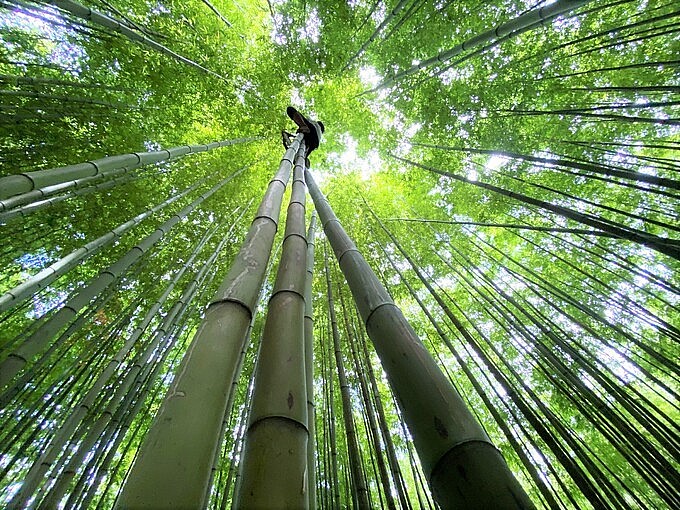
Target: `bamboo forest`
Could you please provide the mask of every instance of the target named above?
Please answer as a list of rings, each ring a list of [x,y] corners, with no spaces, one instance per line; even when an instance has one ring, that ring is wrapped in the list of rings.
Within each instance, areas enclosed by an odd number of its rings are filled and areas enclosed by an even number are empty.
[[[680,509],[680,4],[675,0],[4,0],[0,1],[0,509],[64,509]]]

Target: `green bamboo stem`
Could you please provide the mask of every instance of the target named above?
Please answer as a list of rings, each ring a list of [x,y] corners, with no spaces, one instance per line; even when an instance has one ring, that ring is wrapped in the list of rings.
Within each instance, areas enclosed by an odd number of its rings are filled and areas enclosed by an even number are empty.
[[[360,387],[362,398],[364,402],[367,430],[375,452],[377,466],[388,510],[396,510],[396,506],[392,493],[389,481],[389,476],[385,464],[383,454],[383,449],[378,431],[375,410],[369,392],[364,371],[359,358],[357,350],[358,341],[356,337],[356,333],[353,326],[350,322],[349,314],[344,301],[343,292],[339,290],[340,302],[342,311],[343,321],[357,377]]]
[[[527,155],[509,151],[445,146],[413,142],[412,145],[417,146],[449,151],[455,151],[475,154],[492,155],[496,155],[518,160],[550,166],[561,166],[604,175],[642,182],[675,190],[680,190],[680,181],[673,179],[660,177],[643,173],[591,162],[586,162],[572,161],[565,158],[560,155],[554,158],[549,158]]]
[[[236,397],[240,379],[248,348],[250,346],[247,342],[243,344],[229,393],[225,414],[223,418],[220,436],[224,438],[230,420],[232,408]],[[210,483],[204,501],[208,502],[213,489],[215,472],[219,470],[220,450],[216,448],[215,457],[212,464]],[[275,259],[276,261],[282,244],[279,244],[270,259],[264,281],[269,281],[270,276]],[[246,333],[246,338],[251,338],[257,317],[256,315],[252,317]],[[263,295],[266,290],[264,285],[258,297],[255,307],[259,306]],[[249,402],[244,402],[244,406],[248,407]],[[218,490],[222,490],[222,486],[218,486]],[[232,465],[236,463],[233,460]],[[247,396],[245,400],[249,400]],[[247,425],[245,421],[243,425]]]
[[[53,435],[48,446],[29,469],[20,490],[12,501],[10,506],[21,507],[33,494],[62,449],[77,427],[91,409],[104,386],[118,368],[126,356],[135,345],[146,330],[177,284],[215,230],[214,228],[206,231],[187,261],[175,275],[162,294],[151,306],[140,323],[135,328],[125,342],[97,378],[66,420]]]
[[[316,221],[316,212],[312,211],[310,222],[307,234],[307,241],[306,276],[304,296],[305,302],[304,325],[305,363],[309,440],[307,450],[307,483],[309,498],[309,510],[316,510],[316,471],[315,467],[316,437],[316,421],[314,401],[314,327],[313,314],[312,291],[315,247]]]
[[[65,200],[78,196],[83,196],[94,192],[106,190],[141,178],[153,174],[139,175],[125,171],[103,182],[95,177],[82,179],[76,188],[58,196],[53,196],[13,208],[0,213],[0,222],[6,223],[15,218],[20,217],[24,218],[29,215],[39,210],[53,206]],[[93,179],[89,183],[85,184],[85,179]],[[17,197],[22,197],[31,193],[20,195]]]
[[[3,212],[0,219],[17,208],[42,201],[56,194],[74,189],[79,189],[99,182],[105,179],[115,182],[115,179],[131,171],[128,167],[124,167],[111,170],[105,173],[99,173],[93,176],[63,182],[37,189],[8,198],[0,201],[0,208]]]
[[[117,408],[101,439],[100,444],[108,445],[108,452],[96,471],[100,473],[108,470],[114,456],[118,451],[118,446],[125,436],[125,431],[140,412],[142,405],[146,403],[146,395],[150,392],[152,387],[156,386],[155,395],[165,386],[154,384],[161,373],[166,367],[165,363],[174,346],[180,338],[184,330],[189,329],[186,323],[182,323],[182,318],[189,309],[190,301],[180,299],[182,305],[174,321],[173,331],[167,335],[167,339],[162,345],[162,352],[143,368],[135,380],[133,388],[125,395],[125,399]],[[193,299],[199,303],[204,302],[206,288],[210,287],[215,277],[214,270],[211,275],[206,264],[190,284],[199,295]],[[84,499],[93,498],[96,484],[88,490]],[[144,421],[138,420],[137,431]],[[178,357],[183,350],[180,348],[174,358]],[[83,504],[75,508],[87,508],[87,505]],[[66,509],[72,508],[67,501]],[[103,497],[97,508],[99,508],[104,500]],[[135,432],[131,440],[138,437]],[[155,401],[157,397],[153,396],[151,400]],[[123,458],[128,448],[122,454]],[[197,315],[198,309],[193,312]],[[216,249],[214,256],[218,255]],[[174,361],[169,364],[174,366]],[[163,377],[167,378],[167,374]]]
[[[487,44],[511,35],[515,35],[551,20],[589,2],[591,0],[558,0],[547,6],[531,10],[505,23],[499,25],[495,28],[477,35],[448,50],[441,52],[435,56],[422,61],[405,70],[387,78],[380,84],[369,92],[373,92],[389,86],[401,79],[433,65],[445,62],[465,51]]]
[[[150,38],[131,29],[126,25],[110,17],[70,0],[50,0],[49,3],[66,11],[76,17],[87,20],[93,23],[107,28],[115,32],[120,33],[129,39],[160,52],[182,63],[193,67],[213,76],[226,81],[227,78],[206,68],[195,62],[175,52]]]
[[[245,166],[219,182],[187,206],[164,222],[153,232],[132,248],[116,262],[107,268],[100,272],[98,276],[90,280],[84,288],[73,296],[53,315],[25,340],[4,360],[0,364],[0,389],[4,388],[23,367],[46,346],[53,336],[72,318],[95,297],[121,278],[124,273],[166,235],[171,229],[185,218],[202,203],[245,170]]]
[[[353,61],[363,54],[367,47],[378,37],[381,32],[409,2],[409,0],[400,0],[394,8],[389,13],[369,37],[356,52],[356,53],[351,56],[341,71],[345,71],[349,68]]]
[[[479,226],[488,227],[527,230],[556,233],[565,233],[589,235],[608,237],[619,237],[615,235],[597,230],[566,228],[516,224],[500,223],[489,223],[466,221],[461,221],[443,220],[419,218],[386,218],[385,221],[406,222],[431,223],[455,225],[462,225]]]
[[[270,509],[309,508],[307,468],[308,425],[304,341],[304,326],[307,242],[305,236],[305,184],[303,176],[305,146],[303,141],[296,156],[291,197],[287,217],[281,257],[264,327],[255,376],[250,418],[243,449],[239,480],[235,494],[235,509]]]
[[[515,199],[521,202],[535,206],[572,220],[598,229],[623,239],[641,244],[675,259],[680,260],[680,243],[676,240],[661,237],[653,234],[649,234],[641,230],[602,219],[562,206],[531,197],[527,195],[502,188],[494,185],[468,179],[462,176],[403,158],[392,154],[395,159],[416,167],[491,191],[500,195]]]
[[[376,378],[373,370],[365,336],[362,329],[357,328],[361,342],[362,352],[370,385],[375,409],[377,413],[378,422],[385,446],[388,462],[394,483],[396,487],[402,510],[411,510],[412,507],[408,498],[405,482],[397,457],[395,448],[387,421]],[[355,308],[355,315],[358,322],[360,320]]]
[[[361,510],[368,510],[370,506],[367,487],[365,481],[361,455],[358,442],[356,429],[353,418],[353,407],[350,394],[350,389],[344,365],[340,341],[340,334],[338,326],[332,287],[332,283],[326,250],[324,245],[324,265],[326,280],[328,307],[333,343],[333,347],[342,401],[342,411],[349,457],[349,466],[351,474],[351,493],[357,507]]]
[[[442,508],[500,508],[514,509],[535,508],[509,470],[503,459],[411,327],[342,227],[326,199],[316,185],[308,171],[306,177],[310,192],[325,231],[349,285],[369,336],[373,342],[394,392],[398,399],[435,498]]]
[[[259,209],[244,242],[229,271],[209,306],[196,334],[178,370],[177,375],[143,443],[116,504],[116,508],[179,508],[201,506],[207,490],[214,453],[220,442],[220,431],[230,388],[249,324],[255,312],[255,305],[261,289],[277,228],[283,194],[290,176],[292,161],[302,139],[301,133],[287,150],[276,175],[270,182]]]
[[[203,279],[215,260],[231,237],[231,231],[222,239],[211,255],[191,281],[187,284],[180,297],[166,313],[163,320],[142,352],[131,365],[122,381],[117,387],[105,410],[97,419],[90,429],[85,437],[78,445],[77,451],[72,455],[67,464],[60,472],[55,484],[39,506],[39,510],[47,510],[58,506],[82,462],[94,446],[113,416],[117,407],[121,404],[142,371],[158,348],[168,339],[170,333],[182,311],[190,304],[197,291],[199,284]],[[240,216],[246,212],[246,206]],[[239,218],[233,224],[238,224]]]
[[[543,496],[548,501],[551,508],[557,508],[557,503],[535,466],[530,461],[524,449],[514,435],[509,425],[498,410],[490,400],[485,391],[477,380],[465,361],[454,347],[453,343],[434,317],[432,313],[406,278],[383,244],[379,242],[382,250],[394,271],[398,274],[401,281],[405,286],[441,339],[455,358],[457,362],[480,397],[498,425],[505,435]]]
[[[86,244],[69,254],[61,258],[22,283],[16,286],[0,296],[0,312],[10,309],[45,287],[107,246],[119,240],[123,235],[149,217],[187,195],[201,185],[206,179],[202,179],[190,187],[154,206],[146,209],[141,213]]]
[[[154,163],[175,159],[184,155],[203,152],[236,144],[251,142],[259,138],[251,137],[215,142],[205,145],[187,145],[156,151],[133,153],[111,156],[78,164],[10,175],[0,178],[0,212],[11,208],[5,205],[5,199],[58,184],[71,183],[69,187],[76,187],[78,179],[100,175],[111,175],[111,171],[123,169],[129,170]],[[38,192],[31,197],[42,197],[42,193]],[[10,202],[11,207],[16,207],[17,202]],[[68,188],[64,187],[58,190],[62,191]]]

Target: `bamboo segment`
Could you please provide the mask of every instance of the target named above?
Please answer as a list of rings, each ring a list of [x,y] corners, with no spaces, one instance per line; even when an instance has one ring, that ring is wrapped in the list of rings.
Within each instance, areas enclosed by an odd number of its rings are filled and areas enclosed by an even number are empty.
[[[213,299],[178,370],[177,375],[143,443],[116,504],[116,508],[188,508],[201,507],[207,491],[213,459],[219,444],[221,427],[229,392],[243,345],[248,340],[245,336],[262,286],[279,218],[282,198],[293,166],[292,160],[302,140],[302,135],[298,135],[285,154],[277,173],[270,183],[244,242],[229,271]]]
[[[0,178],[0,211],[4,211],[42,198],[52,193],[51,186],[62,185],[57,191],[63,191],[72,187],[80,187],[82,183],[79,179],[103,175],[108,177],[118,174],[114,171],[123,169],[129,171],[136,168],[154,163],[175,159],[184,155],[208,151],[213,149],[258,140],[254,137],[215,142],[205,145],[187,145],[156,151],[133,153],[111,156],[73,165],[11,175]],[[30,194],[28,199],[19,198],[15,195]],[[44,193],[39,190],[49,188]],[[10,197],[16,197],[9,200],[5,200]]]
[[[310,173],[306,171],[306,179],[322,224],[351,290],[369,336],[373,342],[390,384],[398,400],[435,498],[442,508],[489,509],[523,509],[535,508],[506,465],[504,460],[473,416],[384,288],[342,227],[326,199],[316,185]]]
[[[303,175],[305,146],[303,141],[296,157],[291,198],[288,210],[281,259],[268,309],[255,376],[250,418],[243,449],[239,483],[235,495],[235,509],[274,509],[309,508],[307,464],[308,427],[304,327],[307,243],[305,236],[305,185]]]
[[[79,292],[74,295],[54,314],[4,360],[0,364],[0,389],[4,388],[25,365],[28,361],[38,354],[61,328],[95,297],[116,281],[136,262],[166,235],[173,227],[179,223],[204,201],[218,191],[243,171],[244,167],[218,183],[176,214],[171,217],[162,224],[153,232],[132,248],[116,262],[102,271],[94,278]]]
[[[312,298],[312,290],[315,246],[316,212],[313,210],[307,234],[307,257],[305,290],[304,295],[305,303],[304,326],[305,361],[307,404],[309,438],[307,450],[307,465],[309,504],[310,510],[316,510],[316,480],[315,457],[316,446],[315,441],[315,413],[313,384],[314,376],[314,328]]]

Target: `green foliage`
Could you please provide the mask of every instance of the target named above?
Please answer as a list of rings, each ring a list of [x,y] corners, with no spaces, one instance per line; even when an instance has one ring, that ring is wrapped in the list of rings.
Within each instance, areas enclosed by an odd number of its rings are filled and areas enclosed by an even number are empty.
[[[96,421],[160,324],[223,239],[228,240],[181,315],[131,391],[66,492],[75,496],[66,506],[110,506],[216,287],[228,270],[282,154],[280,131],[294,129],[284,110],[290,103],[327,126],[324,141],[310,157],[313,173],[346,230],[496,444],[537,506],[550,507],[551,497],[565,507],[668,508],[678,507],[677,401],[680,281],[678,260],[640,244],[608,235],[550,212],[473,185],[482,182],[581,212],[620,228],[638,230],[677,248],[679,235],[678,10],[675,2],[591,2],[572,13],[370,91],[386,79],[546,2],[409,1],[375,34],[399,2],[311,0],[211,2],[230,26],[201,1],[87,1],[83,4],[120,22],[224,79],[43,2],[7,3],[0,11],[0,177],[77,163],[107,156],[249,137],[257,140],[136,169],[118,186],[64,190],[54,204],[1,222],[0,293],[8,292],[55,261],[204,178],[197,190],[139,224],[100,252],[1,316],[0,363],[97,275],[211,186],[245,165],[246,170],[182,221],[117,281],[80,309],[67,329],[51,332],[51,341],[0,394],[0,506],[10,502],[27,473],[91,385],[135,330],[211,226],[218,227],[129,353],[124,356],[85,420]],[[335,493],[345,507],[352,504],[349,458],[327,316],[319,234],[314,280],[318,505],[332,508]],[[373,507],[387,493],[372,465],[375,446],[359,384],[370,362],[408,499],[424,507],[431,496],[374,351],[358,355],[365,368],[356,367],[343,320],[339,321],[361,456]],[[210,503],[212,509],[230,501],[262,321],[258,316],[218,459]],[[47,493],[85,432],[85,425],[66,441],[39,490]],[[396,156],[472,180],[465,183],[397,160]],[[340,272],[333,271],[333,283],[350,303]],[[353,332],[360,337],[361,325],[348,305]],[[417,272],[430,282],[441,301],[426,289]],[[640,175],[659,177],[667,184],[649,184]],[[418,298],[432,314],[439,332],[418,304]],[[389,475],[395,495],[399,481]],[[399,250],[380,222],[402,246]]]

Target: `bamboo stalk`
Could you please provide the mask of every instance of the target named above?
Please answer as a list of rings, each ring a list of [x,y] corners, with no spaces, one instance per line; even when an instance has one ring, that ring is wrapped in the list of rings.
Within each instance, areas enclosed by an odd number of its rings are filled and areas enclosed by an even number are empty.
[[[16,198],[7,205],[5,199],[57,184],[70,183],[62,187],[59,191],[78,186],[77,180],[82,178],[100,175],[110,175],[109,172],[122,169],[129,170],[154,163],[174,159],[189,154],[203,152],[232,145],[254,141],[259,138],[251,137],[215,142],[205,145],[187,145],[156,151],[133,153],[111,156],[72,165],[11,175],[0,178],[0,212],[29,202]],[[31,196],[31,201],[41,198],[43,194],[38,192]]]
[[[291,197],[287,213],[286,227],[279,266],[268,308],[255,375],[250,417],[243,448],[239,482],[236,488],[234,507],[238,509],[270,509],[309,508],[307,466],[308,422],[305,364],[305,350],[304,327],[307,243],[305,236],[305,184],[303,176],[305,143],[301,142],[296,157]]]
[[[533,505],[509,470],[503,459],[411,327],[342,227],[327,201],[315,183],[310,172],[306,172],[308,186],[325,231],[342,269],[393,390],[398,399],[435,498],[442,508],[533,508]]]
[[[150,508],[154,507],[175,508],[201,506],[207,490],[215,448],[219,445],[221,427],[229,392],[249,324],[255,312],[255,305],[261,289],[278,223],[282,198],[292,169],[292,159],[303,139],[300,133],[287,151],[275,176],[270,182],[251,227],[226,277],[217,291],[179,368],[175,379],[143,443],[116,504],[116,508]]]
[[[87,286],[69,299],[62,308],[42,325],[4,360],[0,364],[0,389],[8,384],[15,375],[24,367],[26,363],[40,352],[54,335],[95,296],[102,292],[121,276],[153,246],[163,238],[167,232],[180,222],[205,200],[214,194],[243,171],[244,167],[218,183],[176,214],[171,217],[162,224],[153,232],[132,248],[116,262],[104,270],[100,272],[98,276],[88,282]]]
[[[314,328],[312,294],[313,273],[314,265],[316,222],[316,212],[312,211],[310,222],[307,234],[307,241],[306,276],[304,296],[305,302],[304,325],[305,361],[306,383],[308,425],[309,437],[307,451],[307,483],[309,498],[309,510],[316,510],[316,474],[315,463],[316,441],[316,420],[314,400]]]

